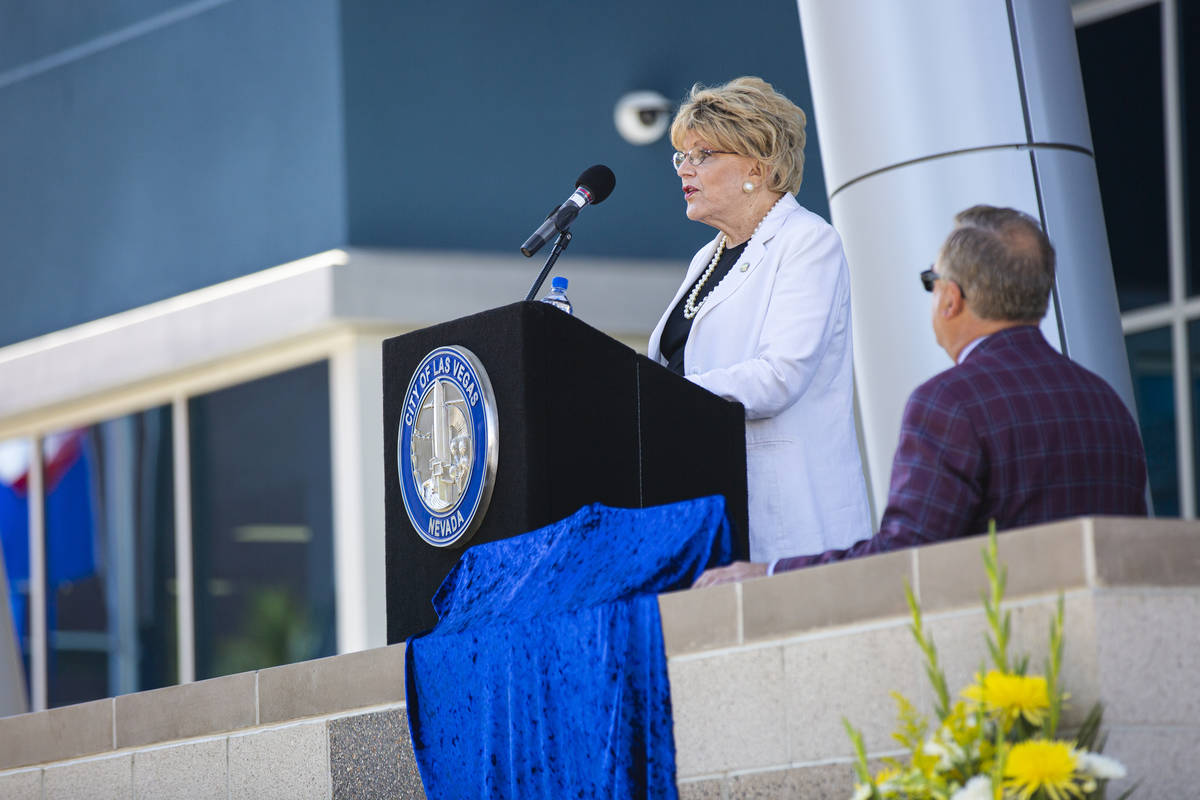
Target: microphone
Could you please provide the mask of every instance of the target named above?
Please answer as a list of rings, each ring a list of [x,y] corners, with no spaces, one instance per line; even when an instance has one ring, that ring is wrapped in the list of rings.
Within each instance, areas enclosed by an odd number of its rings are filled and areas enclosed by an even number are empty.
[[[603,165],[594,165],[585,170],[575,182],[576,189],[566,201],[548,217],[520,248],[524,256],[531,257],[548,241],[559,233],[565,231],[585,205],[601,203],[610,195],[615,186],[615,176],[611,169]]]

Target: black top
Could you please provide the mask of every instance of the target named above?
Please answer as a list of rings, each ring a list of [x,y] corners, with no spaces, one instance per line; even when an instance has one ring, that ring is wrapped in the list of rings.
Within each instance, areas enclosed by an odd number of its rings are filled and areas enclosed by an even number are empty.
[[[684,308],[687,300],[695,286],[694,282],[680,299],[664,326],[660,339],[660,353],[666,361],[666,366],[679,375],[684,375],[684,347],[688,338],[694,319],[685,319]],[[724,250],[713,272],[709,277],[697,300],[697,305],[701,304],[724,279],[745,249],[746,243]]]

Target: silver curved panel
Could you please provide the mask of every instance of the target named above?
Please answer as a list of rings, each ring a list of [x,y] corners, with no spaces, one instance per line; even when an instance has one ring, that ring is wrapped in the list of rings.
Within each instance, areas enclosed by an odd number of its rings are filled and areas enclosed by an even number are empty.
[[[1037,216],[1038,206],[1029,152],[1010,150],[974,152],[923,162],[880,174],[851,186],[830,201],[834,223],[842,235],[851,272],[855,371],[867,465],[877,514],[885,508],[891,464],[905,401],[917,385],[953,364],[935,342],[931,327],[930,296],[922,288],[917,275],[934,261],[957,212],[978,203],[1015,207]],[[1042,328],[1052,343],[1057,343],[1057,323],[1052,310]]]
[[[816,121],[820,128],[822,159],[827,185],[831,194],[850,181],[874,171],[920,158],[972,148],[1027,142],[1027,138],[1006,3],[949,0],[798,0]]]
[[[1013,0],[1013,11],[1028,103],[1029,118],[1033,142],[1074,145],[1093,152],[1074,26],[1069,5],[1065,0]]]
[[[1057,252],[1056,290],[1066,339],[1066,350],[1071,358],[1106,379],[1123,399],[1136,418],[1136,410],[1107,238],[1098,182],[1093,159],[1085,154],[1058,150],[1037,150],[1035,156],[1042,193],[1047,231]]]

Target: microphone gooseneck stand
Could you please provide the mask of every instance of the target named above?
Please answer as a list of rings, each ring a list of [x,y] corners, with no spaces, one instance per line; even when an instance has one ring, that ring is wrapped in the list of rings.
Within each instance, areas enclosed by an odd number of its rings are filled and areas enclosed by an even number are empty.
[[[537,277],[525,299],[527,301],[533,301],[537,293],[560,255],[572,239],[572,235],[569,229],[562,229],[543,268]]]

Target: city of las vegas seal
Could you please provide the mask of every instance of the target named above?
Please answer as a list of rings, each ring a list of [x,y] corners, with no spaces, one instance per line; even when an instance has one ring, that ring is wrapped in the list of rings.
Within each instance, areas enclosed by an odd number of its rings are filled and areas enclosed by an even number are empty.
[[[442,346],[428,353],[414,372],[405,393],[398,434],[398,472],[405,509],[417,533],[429,544],[440,548],[466,543],[480,526],[490,501],[496,474],[498,447],[498,426],[495,400],[486,371],[472,351],[460,346]]]

